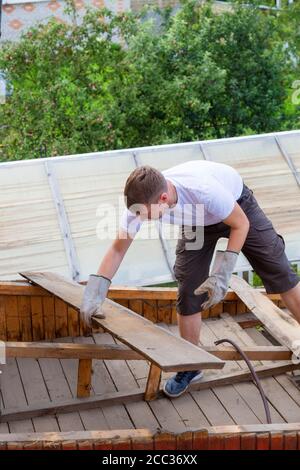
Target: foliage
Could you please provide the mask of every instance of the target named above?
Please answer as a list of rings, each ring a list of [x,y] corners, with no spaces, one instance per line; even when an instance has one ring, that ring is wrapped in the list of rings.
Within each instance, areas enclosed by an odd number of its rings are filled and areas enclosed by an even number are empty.
[[[289,25],[278,25],[277,15],[263,13],[256,5],[246,8],[237,4],[233,11],[216,15],[212,10],[210,3],[201,6],[197,0],[184,0],[181,7],[175,14],[169,10],[148,10],[139,15],[131,13],[114,14],[106,9],[89,11],[81,23],[76,17],[76,11],[70,7],[70,24],[61,24],[52,20],[47,24],[41,24],[27,32],[18,43],[5,43],[0,50],[0,68],[6,75],[13,90],[5,104],[0,106],[0,159],[9,160],[38,157],[44,148],[47,155],[60,155],[177,142],[280,130],[288,125],[297,125],[295,106],[289,107],[288,98],[291,94],[291,80],[296,73],[289,51],[298,49],[296,38],[286,49],[287,37],[292,35]]]

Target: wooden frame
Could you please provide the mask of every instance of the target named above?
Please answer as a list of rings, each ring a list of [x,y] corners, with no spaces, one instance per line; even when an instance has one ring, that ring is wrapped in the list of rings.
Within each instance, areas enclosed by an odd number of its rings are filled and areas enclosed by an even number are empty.
[[[55,439],[48,433],[34,433],[34,440],[29,434],[23,435],[10,434],[7,438],[3,434],[0,449],[15,448],[86,448],[115,448],[163,448],[169,444],[178,448],[231,448],[269,448],[279,446],[288,448],[297,446],[299,431],[297,425],[272,425],[268,428],[264,425],[251,427],[247,426],[212,427],[174,435],[170,433],[149,434],[147,439],[142,430],[115,432],[80,432],[75,434],[67,433],[55,433]],[[89,388],[92,359],[122,360],[146,360],[140,355],[123,344],[93,344],[55,343],[24,341],[6,341],[7,357],[44,357],[75,358],[79,359],[79,393],[83,396]],[[48,406],[39,403],[24,408],[6,409],[0,418],[3,422],[59,413],[91,409],[117,403],[127,403],[163,396],[159,387],[161,372],[160,368],[152,364],[148,378],[145,394],[140,388],[127,393],[121,392],[69,400]],[[291,362],[292,351],[286,346],[244,347],[244,350],[251,360],[279,360],[287,362],[255,368],[260,377],[269,377],[286,372],[299,369],[299,365]],[[70,312],[71,307],[54,297],[43,289],[23,281],[0,283],[0,298],[8,297],[21,298],[22,302],[11,303],[17,313],[19,307],[23,308],[23,322],[24,318],[24,298],[35,299],[52,299],[53,305],[59,309],[54,311],[55,315],[61,312]],[[173,302],[177,289],[128,289],[128,299],[126,299],[126,288],[119,287],[111,290],[110,296],[126,306],[135,306],[139,309],[144,301],[151,302],[165,302]],[[256,307],[249,304],[242,309],[242,302],[235,291],[230,291],[224,302],[216,309],[212,309],[207,313],[213,317],[229,310],[232,316],[240,313],[235,319],[243,328],[264,323],[255,316],[248,313]],[[193,386],[193,391],[252,380],[248,371],[239,371],[218,377],[211,376],[202,382]],[[240,356],[232,347],[205,347],[206,351],[224,360],[239,360]],[[280,298],[274,294],[266,297],[270,299],[270,305],[280,305]],[[172,323],[172,317],[168,314],[165,318],[161,316],[161,321]],[[77,312],[74,308],[74,329],[76,324]],[[59,314],[54,321],[57,325],[61,318]],[[76,330],[80,335],[80,329],[77,325]],[[257,288],[256,292],[265,293]],[[234,305],[234,309],[227,308]],[[138,313],[143,316],[143,311]]]

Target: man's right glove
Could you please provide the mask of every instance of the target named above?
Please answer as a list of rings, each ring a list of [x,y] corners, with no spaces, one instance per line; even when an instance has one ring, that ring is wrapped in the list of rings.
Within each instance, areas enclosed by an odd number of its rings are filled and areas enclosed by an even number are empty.
[[[87,327],[91,328],[91,320],[92,316],[100,318],[105,318],[105,314],[101,311],[101,307],[107,295],[111,280],[105,277],[100,275],[95,275],[90,275],[86,286],[84,292],[82,302],[80,309],[80,316],[84,323]]]
[[[230,250],[220,251],[222,250],[217,250],[211,274],[194,292],[195,295],[199,295],[208,292],[208,300],[201,305],[204,310],[209,308],[222,301],[224,298],[228,289],[230,280],[232,274],[239,255],[239,253]]]

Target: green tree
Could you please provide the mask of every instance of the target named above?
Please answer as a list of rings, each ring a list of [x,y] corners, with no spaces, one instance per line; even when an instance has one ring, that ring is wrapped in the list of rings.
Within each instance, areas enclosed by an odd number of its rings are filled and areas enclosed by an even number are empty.
[[[278,25],[276,16],[262,12],[255,6],[247,8],[237,5],[233,11],[217,15],[213,13],[210,4],[201,5],[195,0],[184,0],[180,10],[175,13],[168,9],[163,11],[147,11],[139,16],[129,13],[115,15],[107,10],[90,11],[79,25],[74,17],[71,25],[62,25],[54,22],[31,29],[18,43],[6,43],[0,51],[0,70],[4,70],[13,87],[13,92],[5,104],[0,106],[0,158],[4,160],[39,157],[40,149],[46,147],[48,155],[69,154],[237,135],[278,130],[284,127],[288,112],[286,104],[291,60],[285,49],[286,40]]]

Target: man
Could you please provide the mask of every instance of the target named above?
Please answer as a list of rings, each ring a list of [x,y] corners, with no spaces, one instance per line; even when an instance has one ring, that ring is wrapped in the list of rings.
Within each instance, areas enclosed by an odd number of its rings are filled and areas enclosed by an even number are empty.
[[[227,165],[206,161],[190,161],[161,172],[149,166],[143,166],[134,170],[127,180],[124,191],[127,208],[123,215],[118,235],[105,255],[96,275],[90,275],[84,294],[81,310],[82,317],[89,325],[92,316],[103,316],[101,306],[107,294],[110,283],[142,222],[148,219],[158,219],[163,222],[181,225],[181,236],[177,242],[174,273],[178,283],[177,308],[178,323],[181,336],[195,345],[199,343],[201,324],[201,311],[218,303],[224,298],[240,251],[245,255],[256,272],[261,277],[267,293],[279,293],[287,307],[300,323],[300,288],[299,279],[292,269],[285,254],[285,243],[283,237],[276,232],[271,222],[259,206],[251,190],[244,184],[242,178],[235,169]],[[200,380],[202,376],[202,371],[187,371],[178,373],[164,384],[164,393],[170,397],[177,397],[186,391],[190,383]],[[209,270],[216,244],[220,237],[228,238],[226,251],[217,251],[210,274]],[[197,220],[199,206],[201,208],[202,220]]]

